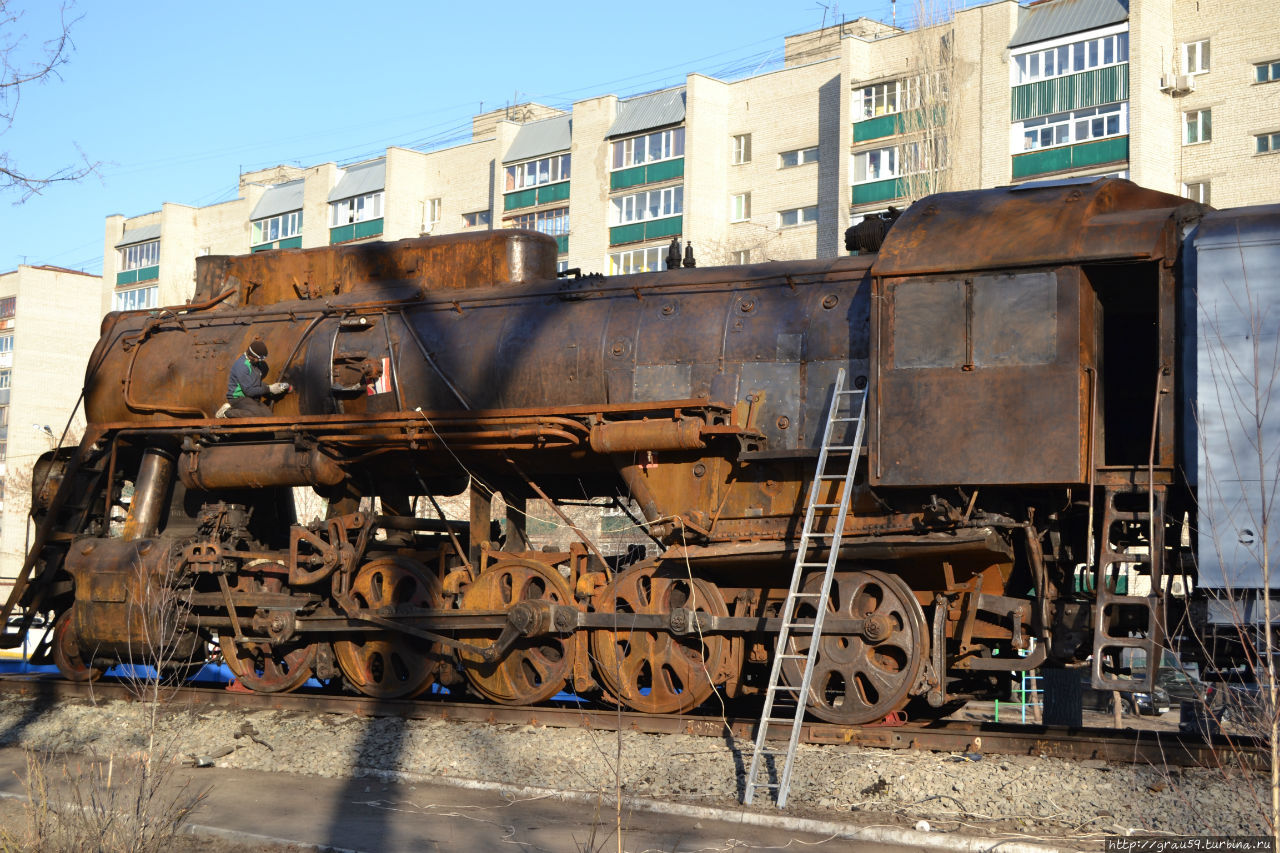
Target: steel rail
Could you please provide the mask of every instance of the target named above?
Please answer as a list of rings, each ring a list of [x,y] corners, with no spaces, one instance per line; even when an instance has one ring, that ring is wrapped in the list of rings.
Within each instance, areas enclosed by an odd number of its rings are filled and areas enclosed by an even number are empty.
[[[1020,755],[1155,766],[1217,767],[1226,765],[1264,771],[1270,764],[1266,745],[1252,738],[1216,736],[1208,741],[1171,732],[1021,725],[945,720],[927,723],[853,726],[806,721],[801,731],[801,743],[962,753],[976,760],[985,755]],[[758,721],[754,715],[652,715],[615,710],[554,705],[535,707],[514,707],[449,700],[433,701],[386,700],[308,692],[273,694],[245,693],[218,688],[185,686],[165,689],[167,705],[176,709],[195,704],[233,709],[271,710],[443,720],[489,724],[545,726],[659,734],[684,734],[751,741]],[[0,692],[52,701],[75,699],[139,699],[127,683],[104,680],[91,684],[70,682],[50,676],[0,675]]]

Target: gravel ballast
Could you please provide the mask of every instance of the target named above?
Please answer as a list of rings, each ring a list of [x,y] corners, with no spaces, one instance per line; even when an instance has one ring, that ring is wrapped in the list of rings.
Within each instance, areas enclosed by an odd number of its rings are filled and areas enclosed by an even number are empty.
[[[334,777],[376,775],[390,770],[429,780],[479,780],[503,784],[613,794],[619,766],[623,794],[736,809],[751,745],[704,737],[640,734],[571,729],[263,711],[252,712],[196,707],[168,707],[159,715],[156,738],[176,760],[212,762],[218,766]],[[1026,839],[1071,840],[1085,844],[1113,834],[1265,835],[1266,778],[1242,771],[1134,766],[1022,756],[969,756],[837,746],[801,746],[793,776],[788,813],[826,820],[911,827],[923,820],[934,830]],[[0,743],[29,749],[121,755],[144,751],[149,740],[147,705],[120,701],[68,702],[44,708],[28,697],[0,697]]]

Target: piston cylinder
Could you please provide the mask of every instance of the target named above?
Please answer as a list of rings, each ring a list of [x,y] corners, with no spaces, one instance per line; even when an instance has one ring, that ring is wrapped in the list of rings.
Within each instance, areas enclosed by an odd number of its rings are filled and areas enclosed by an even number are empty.
[[[343,481],[346,475],[338,463],[317,449],[299,449],[291,444],[237,444],[206,447],[183,451],[179,460],[179,475],[186,488],[208,491],[231,488],[251,488],[335,485]]]

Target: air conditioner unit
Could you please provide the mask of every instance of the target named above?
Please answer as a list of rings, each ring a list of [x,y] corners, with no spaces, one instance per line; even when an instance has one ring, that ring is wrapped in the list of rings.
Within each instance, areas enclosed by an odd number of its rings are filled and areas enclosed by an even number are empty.
[[[1190,92],[1195,91],[1195,78],[1190,75],[1185,75],[1163,74],[1160,79],[1160,91],[1171,95],[1184,94]]]
[[[1190,92],[1195,91],[1195,77],[1190,75],[1181,75],[1176,78],[1175,85],[1175,91],[1182,92]]]
[[[1176,78],[1172,75],[1165,74],[1160,76],[1160,91],[1166,93],[1170,93],[1174,90],[1176,83]]]

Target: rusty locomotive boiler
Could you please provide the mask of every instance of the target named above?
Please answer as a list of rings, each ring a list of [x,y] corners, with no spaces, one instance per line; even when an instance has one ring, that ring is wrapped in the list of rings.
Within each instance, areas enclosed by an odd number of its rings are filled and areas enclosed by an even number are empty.
[[[290,691],[314,677],[375,697],[412,697],[440,684],[509,705],[542,702],[566,690],[648,712],[688,712],[719,690],[727,697],[758,691],[772,657],[837,373],[867,392],[865,439],[852,488],[819,479],[815,532],[845,518],[809,700],[813,715],[837,723],[874,722],[907,706],[935,715],[965,699],[998,695],[1015,671],[1162,643],[1167,575],[1187,572],[1182,533],[1190,500],[1180,473],[1175,322],[1180,228],[1201,207],[1115,179],[1095,183],[943,194],[916,203],[890,228],[880,252],[827,260],[556,278],[554,241],[533,232],[511,231],[200,259],[192,305],[108,315],[85,377],[88,430],[79,446],[47,455],[34,472],[34,544],[6,610],[24,630],[38,614],[56,620],[48,654],[71,679],[162,649],[166,666],[203,660],[214,643],[242,684],[256,691]],[[531,548],[522,510],[532,498],[558,502],[602,497],[635,502],[652,547],[605,555],[589,538],[562,553]],[[232,362],[256,339],[269,346],[267,381],[292,385],[267,417],[217,419]],[[425,517],[414,508],[469,493],[470,521]],[[296,519],[292,490],[304,486],[328,499],[325,519]],[[1098,685],[1142,690],[1142,679],[1117,680],[1097,664]],[[491,517],[495,492],[509,507],[501,537]],[[1134,567],[1151,582],[1140,590],[1117,580]]]

